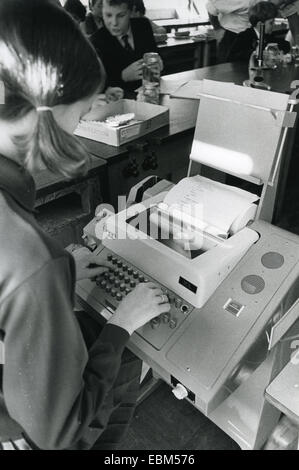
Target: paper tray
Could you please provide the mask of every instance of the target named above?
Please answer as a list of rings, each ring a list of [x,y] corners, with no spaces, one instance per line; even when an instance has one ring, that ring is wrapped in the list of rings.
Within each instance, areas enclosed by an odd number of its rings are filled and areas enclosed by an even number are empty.
[[[169,124],[169,109],[163,106],[123,99],[117,102],[104,106],[98,107],[93,113],[92,121],[84,121],[80,123],[75,131],[75,135],[93,140],[117,147],[121,145],[136,139],[157,129]],[[128,113],[135,113],[135,118],[134,123],[116,128],[109,127],[104,121],[110,116]]]

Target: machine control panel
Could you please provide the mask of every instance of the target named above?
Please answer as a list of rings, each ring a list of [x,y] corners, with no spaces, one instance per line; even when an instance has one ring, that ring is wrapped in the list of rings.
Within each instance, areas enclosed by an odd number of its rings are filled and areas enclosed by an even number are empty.
[[[101,247],[95,254],[103,261],[110,266],[108,271],[103,274],[92,281],[84,281],[79,284],[85,290],[86,298],[90,300],[91,295],[99,303],[113,314],[119,304],[138,284],[143,283],[151,282],[160,287],[168,298],[171,306],[171,310],[162,314],[137,331],[138,334],[156,349],[160,351],[172,335],[175,330],[180,326],[193,310],[193,306],[168,289],[161,285],[124,259],[118,256],[106,248]]]

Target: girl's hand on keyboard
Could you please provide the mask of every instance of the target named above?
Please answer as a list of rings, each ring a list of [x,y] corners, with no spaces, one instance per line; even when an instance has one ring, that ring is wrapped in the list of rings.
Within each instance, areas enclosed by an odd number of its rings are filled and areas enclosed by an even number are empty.
[[[130,335],[135,331],[156,317],[162,314],[170,311],[170,306],[168,296],[158,287],[153,283],[141,283],[120,303],[115,313],[108,323],[118,326],[128,331]]]

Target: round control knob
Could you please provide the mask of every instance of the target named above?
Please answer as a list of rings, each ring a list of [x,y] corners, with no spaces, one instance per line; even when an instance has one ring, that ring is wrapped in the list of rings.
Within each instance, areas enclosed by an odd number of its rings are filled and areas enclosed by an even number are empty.
[[[188,397],[188,392],[187,390],[182,384],[178,383],[174,389],[173,388],[172,392],[174,395],[178,400],[182,400]]]
[[[120,290],[121,292],[125,292],[126,289],[126,285],[125,284],[121,284],[120,286]]]
[[[111,261],[113,262],[111,263],[115,265],[117,262],[117,260],[113,255]]]
[[[124,262],[122,266],[123,271],[127,271],[128,267]]]
[[[250,295],[256,295],[260,293],[265,289],[266,285],[264,280],[261,276],[255,275],[249,275],[242,279],[241,284],[241,286],[244,292]]]
[[[140,274],[136,271],[134,271],[133,274],[134,279],[138,279],[139,275]]]
[[[127,285],[130,281],[130,278],[127,276],[125,276],[124,281]]]
[[[113,256],[110,254],[108,254],[107,259],[108,261],[112,261]]]
[[[106,290],[107,293],[110,293],[111,291],[111,287],[109,286],[107,286],[105,290]]]
[[[273,270],[281,268],[284,265],[285,261],[284,257],[279,253],[274,252],[270,252],[265,254],[262,258],[262,262],[263,266],[269,269],[273,269]]]
[[[107,284],[107,281],[103,280],[104,281],[101,281],[100,285],[103,289],[106,288]]]
[[[121,272],[121,274],[120,272],[118,276],[120,280],[123,280],[125,276],[124,273]]]
[[[115,289],[111,289],[111,295],[112,297],[116,297],[116,295],[117,293]]]
[[[186,305],[182,305],[181,309],[182,313],[187,314],[189,310],[188,306]]]
[[[112,274],[110,277],[109,275],[109,280],[112,284],[114,282],[115,278]]]
[[[116,296],[117,301],[120,301],[118,302],[122,301],[123,297],[120,293],[117,293]]]
[[[139,275],[139,280],[142,284],[143,283],[145,279],[143,275]]]
[[[169,322],[169,326],[171,329],[175,329],[177,325],[177,320],[176,318],[172,318]]]
[[[163,323],[167,324],[168,323],[169,323],[171,316],[170,318],[170,313],[165,313],[164,315],[163,313],[162,319]]]
[[[120,269],[121,268],[123,263],[121,262],[123,261],[119,260],[117,261],[117,265]]]
[[[127,288],[126,287],[125,293],[126,291],[126,295],[128,295],[131,291],[131,289]]]
[[[115,280],[114,285],[117,289],[120,285],[120,281],[119,280]]]
[[[132,288],[136,287],[136,282],[135,281],[131,281],[130,283],[130,287]]]
[[[105,272],[104,275],[104,279],[108,280],[110,275],[109,272]]]
[[[130,276],[133,272],[133,269],[132,268],[128,268],[128,273]]]
[[[151,324],[152,329],[156,329],[159,328],[160,324],[160,319],[158,318],[154,318],[156,319],[151,320],[150,324]]]

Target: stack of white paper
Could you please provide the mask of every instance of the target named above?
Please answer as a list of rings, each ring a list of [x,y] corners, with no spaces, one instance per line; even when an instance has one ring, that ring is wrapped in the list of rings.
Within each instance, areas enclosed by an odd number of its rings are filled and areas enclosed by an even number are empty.
[[[230,233],[238,231],[246,225],[250,219],[254,218],[257,207],[254,202],[258,200],[258,196],[244,190],[216,182],[198,175],[193,177],[183,179],[171,190],[167,194],[164,200],[165,207],[176,219],[180,218],[185,224],[190,225],[196,229],[224,238],[227,238]]]

